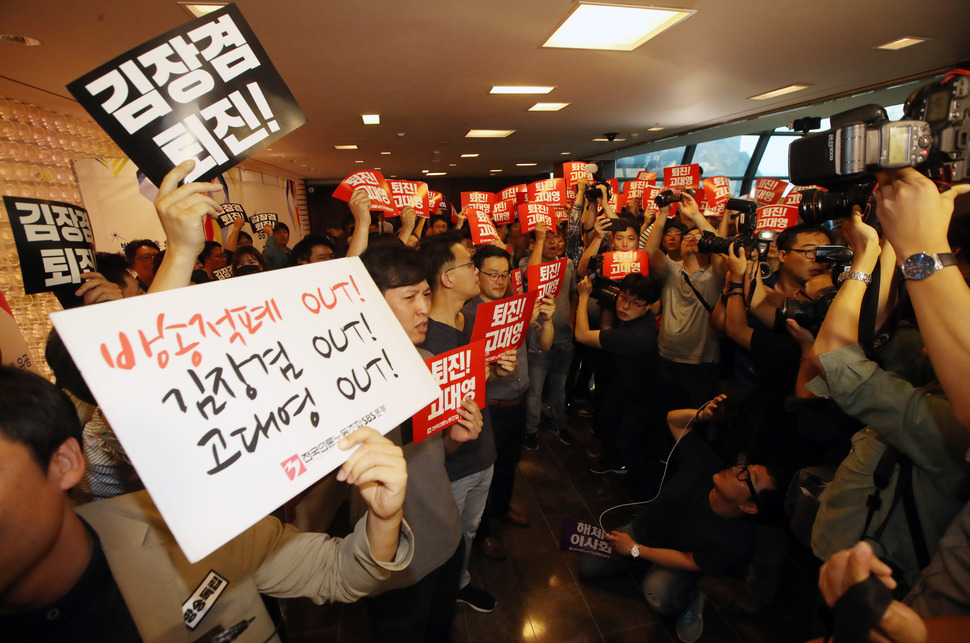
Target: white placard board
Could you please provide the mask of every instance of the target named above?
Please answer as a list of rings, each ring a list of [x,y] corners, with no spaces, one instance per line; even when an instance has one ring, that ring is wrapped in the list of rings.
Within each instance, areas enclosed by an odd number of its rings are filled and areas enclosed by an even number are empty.
[[[201,559],[343,463],[351,453],[337,449],[339,438],[366,424],[384,434],[438,397],[439,387],[358,258],[350,258],[280,270],[53,313],[54,324],[174,536],[190,562]]]

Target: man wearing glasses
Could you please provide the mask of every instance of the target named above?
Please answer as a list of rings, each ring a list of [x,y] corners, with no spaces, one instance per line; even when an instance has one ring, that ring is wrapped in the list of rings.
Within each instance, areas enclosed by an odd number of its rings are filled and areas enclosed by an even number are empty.
[[[701,410],[687,409],[671,411],[666,418],[676,444],[668,458],[670,470],[654,500],[646,505],[628,524],[607,534],[621,560],[601,559],[586,555],[580,555],[578,569],[581,578],[588,579],[605,577],[638,568],[648,570],[641,586],[652,609],[662,615],[678,615],[677,632],[681,641],[697,641],[703,629],[703,595],[695,589],[701,574],[723,575],[739,568],[753,553],[754,527],[750,518],[781,501],[778,475],[769,467],[744,463],[725,469],[716,455],[690,427],[696,423],[710,420],[716,407],[726,396],[719,396]]]
[[[767,298],[774,307],[780,306],[786,298],[808,299],[804,292],[805,284],[811,279],[823,273],[831,264],[816,262],[815,250],[818,246],[831,243],[829,236],[819,228],[802,224],[788,228],[779,235],[776,241],[779,259],[779,268],[773,288],[769,288]]]

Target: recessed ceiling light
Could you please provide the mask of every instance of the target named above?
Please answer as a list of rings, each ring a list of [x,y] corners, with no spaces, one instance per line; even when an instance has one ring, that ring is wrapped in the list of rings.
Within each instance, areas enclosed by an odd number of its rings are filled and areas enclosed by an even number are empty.
[[[466,153],[460,155],[460,158],[475,158],[479,156],[479,154],[477,153]]]
[[[428,174],[430,170],[424,169],[420,171],[424,174]]]
[[[340,150],[356,150],[358,149],[357,145],[334,145],[335,149]]]
[[[544,103],[540,102],[532,106],[528,111],[558,111],[569,105],[571,103]]]
[[[455,163],[451,163],[450,162],[449,167],[457,167],[457,164]]]
[[[547,94],[555,88],[551,86],[493,86],[491,89],[490,94]]]
[[[228,3],[212,3],[182,2],[178,2],[178,4],[192,16],[198,18],[224,7]]]
[[[363,124],[368,125],[373,125],[380,124],[380,114],[364,114],[360,117],[362,117]]]
[[[570,152],[562,152],[559,154],[564,155],[569,155],[572,153]]]
[[[382,155],[389,155],[392,153],[389,151],[383,151],[379,153]]]
[[[599,137],[597,138],[591,139],[595,142],[621,142],[627,140],[624,138],[613,138],[612,140],[607,138]]]
[[[356,160],[355,163],[358,164],[362,164],[365,162],[362,160]]]
[[[650,39],[695,13],[693,10],[653,8],[602,4],[579,4],[572,13],[543,45],[543,47],[632,51]]]
[[[383,168],[379,167],[375,167],[374,170],[377,171],[381,170]]]
[[[649,128],[646,130],[649,132],[661,131],[665,128],[660,126],[657,126]]]
[[[443,176],[447,174],[446,172],[430,172],[425,175],[430,177],[434,176]]]
[[[930,38],[914,37],[903,37],[886,43],[873,48],[875,49],[888,50],[897,50],[927,41]]]
[[[538,164],[536,163],[517,163],[516,166],[519,167],[528,167],[535,166]]]
[[[499,172],[501,172],[504,170],[500,169],[493,169],[489,171],[495,173]]]
[[[466,135],[467,138],[505,138],[515,132],[515,130],[476,130],[474,129],[469,131]]]
[[[748,98],[751,100],[766,100],[802,90],[807,88],[811,85],[805,84],[793,84],[791,85],[750,97]]]

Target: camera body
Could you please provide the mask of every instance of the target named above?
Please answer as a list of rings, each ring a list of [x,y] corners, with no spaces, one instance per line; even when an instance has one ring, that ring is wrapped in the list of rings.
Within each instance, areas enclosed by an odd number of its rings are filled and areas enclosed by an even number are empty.
[[[603,263],[604,259],[602,255],[598,255],[591,258],[588,265],[588,270],[592,283],[592,290],[589,296],[598,302],[602,306],[615,308],[618,297],[621,291],[619,282],[608,278],[602,275]]]
[[[662,191],[655,197],[654,202],[658,208],[663,208],[675,203],[683,202],[683,193],[685,192],[693,196],[695,191],[691,189],[685,189],[675,194],[673,190],[668,188]]]
[[[586,203],[595,203],[598,199],[603,197],[602,191],[598,187],[602,185],[606,187],[606,199],[609,200],[611,196],[611,188],[608,183],[594,179],[594,182],[586,188],[585,197]]]
[[[776,311],[775,322],[775,328],[779,330],[784,328],[785,320],[793,319],[801,326],[811,331],[816,336],[841,284],[837,276],[849,269],[853,258],[853,252],[849,247],[833,245],[816,246],[815,262],[819,263],[828,262],[832,263],[832,280],[836,287],[822,294],[815,301],[806,301],[794,299],[786,299]]]

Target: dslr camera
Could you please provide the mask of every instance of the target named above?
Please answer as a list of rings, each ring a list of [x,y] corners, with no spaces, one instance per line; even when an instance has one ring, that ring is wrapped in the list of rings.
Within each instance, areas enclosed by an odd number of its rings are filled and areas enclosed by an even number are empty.
[[[806,301],[789,298],[776,310],[775,323],[776,330],[784,329],[786,319],[793,319],[801,326],[811,331],[813,335],[817,335],[829,308],[841,284],[837,277],[850,267],[853,257],[852,249],[844,246],[830,245],[817,246],[815,261],[819,263],[827,262],[832,264],[832,279],[835,287],[819,296],[816,300]]]
[[[601,306],[615,308],[618,297],[621,291],[619,282],[608,278],[602,275],[603,263],[603,256],[599,255],[591,258],[588,265],[588,269],[592,284],[592,290],[589,296],[597,301]]]
[[[665,189],[656,196],[654,200],[657,208],[663,208],[675,203],[682,202],[682,196],[685,191],[692,196],[694,196],[694,190],[690,189],[685,189],[675,194],[672,189]]]
[[[738,234],[728,238],[720,237],[709,231],[705,232],[703,237],[698,242],[698,251],[707,253],[729,254],[730,246],[734,242],[736,256],[741,256],[741,252],[745,252],[752,249],[757,249],[759,254],[760,269],[762,278],[766,280],[772,273],[772,268],[766,259],[772,243],[777,238],[777,233],[773,230],[763,229],[756,232],[757,224],[757,202],[749,200],[732,198],[726,202],[725,211],[738,211]]]

